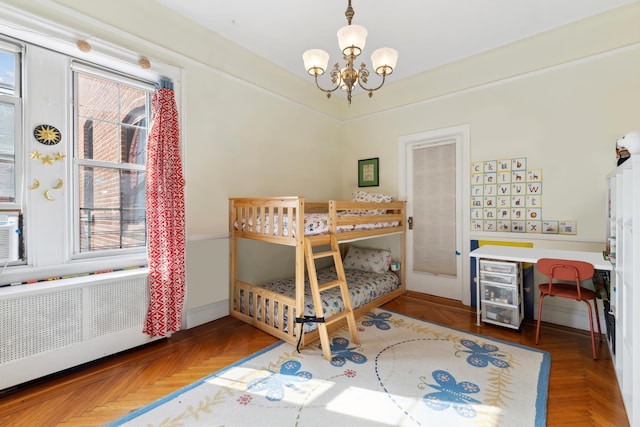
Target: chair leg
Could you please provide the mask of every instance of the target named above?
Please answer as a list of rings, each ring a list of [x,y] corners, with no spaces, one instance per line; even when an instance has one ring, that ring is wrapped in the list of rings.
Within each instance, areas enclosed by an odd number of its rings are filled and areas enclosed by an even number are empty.
[[[600,337],[600,341],[602,341],[602,337],[599,314],[598,310],[597,299],[595,299],[594,301],[593,299],[595,311],[598,329],[599,337]]]
[[[539,306],[537,322],[536,335],[535,344],[538,344],[540,332],[540,326],[543,303],[543,301],[545,296],[542,292],[540,293]]]
[[[593,359],[596,360],[597,358],[596,348],[595,343],[594,330],[591,305],[588,300],[583,300],[587,306],[590,326],[590,333],[591,337],[592,349]],[[597,311],[597,306],[596,309]]]

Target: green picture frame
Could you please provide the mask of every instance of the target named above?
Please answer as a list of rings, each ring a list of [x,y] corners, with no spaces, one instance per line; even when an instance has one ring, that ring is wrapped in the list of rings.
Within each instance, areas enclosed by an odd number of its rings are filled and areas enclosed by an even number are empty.
[[[379,158],[370,158],[368,159],[363,159],[358,161],[358,186],[361,187],[379,186]]]

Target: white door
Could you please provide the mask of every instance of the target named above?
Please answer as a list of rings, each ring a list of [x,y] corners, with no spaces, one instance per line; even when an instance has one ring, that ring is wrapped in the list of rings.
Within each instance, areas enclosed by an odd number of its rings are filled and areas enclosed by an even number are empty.
[[[468,127],[460,126],[404,137],[400,139],[401,173],[405,177],[400,181],[405,190],[399,193],[407,202],[407,215],[410,221],[407,233],[406,270],[407,289],[432,295],[461,301],[468,304],[470,300],[469,262],[468,203]]]

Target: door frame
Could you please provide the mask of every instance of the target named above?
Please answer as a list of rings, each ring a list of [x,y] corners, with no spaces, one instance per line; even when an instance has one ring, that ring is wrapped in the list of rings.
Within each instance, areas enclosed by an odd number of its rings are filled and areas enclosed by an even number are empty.
[[[461,245],[460,252],[462,267],[461,288],[462,303],[467,306],[471,305],[470,251],[470,155],[470,128],[467,124],[427,131],[409,135],[401,136],[398,141],[398,169],[399,173],[398,180],[399,184],[398,195],[401,200],[407,200],[407,172],[408,168],[407,159],[407,152],[413,144],[421,144],[440,141],[444,139],[454,139],[456,143],[456,151],[461,150],[456,155],[458,162],[456,168],[461,179],[457,186],[460,199],[460,209],[456,214],[460,223],[461,237]],[[410,248],[405,248],[406,252]]]

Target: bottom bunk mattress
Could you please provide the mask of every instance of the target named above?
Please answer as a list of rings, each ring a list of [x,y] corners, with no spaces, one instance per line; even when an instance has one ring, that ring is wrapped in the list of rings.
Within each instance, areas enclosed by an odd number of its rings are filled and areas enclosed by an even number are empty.
[[[369,303],[397,289],[401,285],[398,276],[390,271],[379,273],[345,268],[345,274],[349,291],[352,307],[356,309]],[[334,288],[321,292],[324,316],[326,318],[341,312],[344,308],[339,286]],[[282,280],[273,281],[258,286],[281,295],[295,298],[295,277]],[[337,274],[334,267],[327,267],[316,270],[319,284],[337,280]],[[305,304],[304,315],[315,316],[315,310],[312,299],[308,277],[305,276]],[[276,305],[275,310],[275,324],[282,324],[285,331],[287,323],[286,311]],[[304,323],[304,331],[308,332],[317,328],[317,323]],[[278,318],[278,314],[284,311],[285,317],[281,323]],[[253,296],[250,291],[248,299],[253,300]],[[268,318],[270,313],[265,313]],[[241,295],[242,299],[246,295]],[[243,302],[241,306],[246,306]],[[248,314],[253,317],[253,313]]]

